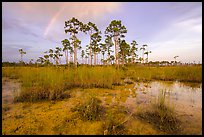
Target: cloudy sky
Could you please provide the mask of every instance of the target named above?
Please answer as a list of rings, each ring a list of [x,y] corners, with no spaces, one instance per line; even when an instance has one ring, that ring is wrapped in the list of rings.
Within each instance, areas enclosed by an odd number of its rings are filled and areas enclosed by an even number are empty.
[[[88,23],[90,21],[96,24],[103,34],[102,36],[104,41],[104,32],[106,28],[112,20],[121,20],[123,25],[125,25],[127,29],[127,33],[125,38],[128,43],[132,43],[132,40],[136,40],[139,48],[144,44],[148,45],[147,49],[153,51],[149,56],[149,61],[163,60],[172,61],[177,54],[180,57],[176,60],[183,62],[202,62],[202,3],[200,2],[154,2],[126,2],[119,3],[113,2],[90,2],[92,3],[84,2],[49,2],[51,3],[45,2],[16,2],[18,3],[10,2],[2,2],[2,61],[18,62],[20,59],[19,48],[22,48],[28,53],[22,57],[27,62],[31,59],[36,60],[39,56],[43,56],[43,52],[55,47],[58,46],[62,47],[61,40],[71,37],[69,35],[64,33],[64,25],[65,21],[75,17],[84,23]],[[89,41],[88,35],[82,34],[77,35],[82,42],[81,46],[84,50]],[[141,57],[141,50],[136,53]],[[66,62],[63,58],[61,62]]]

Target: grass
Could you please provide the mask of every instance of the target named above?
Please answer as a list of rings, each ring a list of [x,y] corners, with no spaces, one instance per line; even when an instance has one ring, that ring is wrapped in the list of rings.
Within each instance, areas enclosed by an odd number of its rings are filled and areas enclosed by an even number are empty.
[[[153,124],[157,129],[166,132],[164,133],[172,134],[176,134],[180,132],[181,130],[181,125],[180,127],[181,122],[180,121],[177,117],[174,111],[174,109],[173,105],[170,105],[170,102],[167,102],[166,97],[166,92],[165,90],[161,90],[160,94],[158,96],[157,101],[154,105],[153,103],[153,108],[146,111],[138,112],[137,116],[143,120]]]
[[[133,79],[135,81],[140,81],[163,80],[169,80],[173,81],[178,80],[178,81],[197,82],[202,82],[202,66],[175,66],[159,67],[137,66],[133,65],[129,65],[118,69],[113,66],[104,66],[106,67],[99,66],[93,67],[81,66],[77,68],[73,68],[57,67],[22,67],[3,67],[2,74],[3,77],[9,77],[13,79],[18,79],[22,82],[22,87],[21,91],[18,96],[15,97],[15,101],[19,102],[28,101],[32,102],[42,100],[56,100],[70,97],[68,90],[78,87],[79,88],[103,88],[112,89],[114,85],[119,85],[124,84],[124,80],[127,78]]]
[[[169,81],[173,81],[190,82],[202,82],[202,66],[171,66],[159,67],[137,66],[127,66],[127,68],[125,72],[124,72],[126,76],[128,76],[136,81],[143,81],[160,80]]]
[[[19,78],[22,83],[22,87],[21,91],[18,96],[15,97],[15,101],[27,101],[50,100],[54,100],[69,97],[69,93],[64,93],[64,91],[77,87],[84,88],[94,88],[92,87],[101,88],[112,88],[113,84],[118,84],[120,81],[120,73],[115,69],[111,67],[106,67],[102,69],[101,67],[91,68],[85,67],[81,67],[77,69],[72,68],[66,69],[62,67],[57,68],[55,67],[43,67],[39,68],[31,67],[10,67],[6,68],[3,68],[3,77]]]
[[[104,135],[122,135],[127,133],[127,129],[124,124],[126,119],[126,108],[122,106],[118,106],[114,105],[115,106],[110,106],[109,108],[105,108],[108,110],[106,110],[106,114],[103,121],[104,121],[103,123],[103,127]]]
[[[104,108],[101,105],[101,100],[100,100],[93,96],[89,96],[91,97],[87,97],[89,98],[84,100],[86,100],[85,102],[81,104],[76,106],[76,107],[71,110],[74,111],[78,112],[79,116],[82,120],[90,120],[88,121],[100,120],[104,112]]]

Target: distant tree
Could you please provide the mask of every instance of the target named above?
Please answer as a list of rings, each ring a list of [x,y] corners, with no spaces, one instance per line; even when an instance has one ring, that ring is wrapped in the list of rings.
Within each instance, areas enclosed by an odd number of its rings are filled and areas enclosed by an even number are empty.
[[[126,27],[123,25],[122,24],[120,20],[113,20],[106,29],[105,32],[107,38],[108,35],[111,39],[114,38],[115,48],[115,61],[118,66],[118,60],[119,44],[119,38],[121,38],[125,37],[124,34],[125,33],[127,33]]]
[[[29,65],[33,65],[33,59],[30,59],[29,64]]]
[[[86,64],[90,64],[90,60],[87,59],[89,58],[89,55],[90,55],[90,46],[89,45],[86,45],[86,49],[85,50],[86,51],[86,55],[85,58],[86,58]],[[88,60],[88,61],[87,60]]]
[[[112,65],[114,62],[115,58],[112,54],[109,59]]]
[[[39,64],[43,65],[45,61],[46,60],[42,57],[40,57],[36,60],[37,66],[38,68],[38,64]]]
[[[70,54],[70,62],[74,63],[72,62],[74,62],[73,59],[74,50],[72,46],[70,46],[69,45],[68,50]]]
[[[66,64],[68,65],[69,61],[68,63],[68,52],[70,45],[70,43],[68,39],[66,39],[62,40],[63,49],[61,50],[64,51],[65,55]]]
[[[145,47],[147,47],[146,43],[145,45],[141,45],[143,46],[139,49],[142,50],[143,50],[142,55],[142,60],[144,64],[144,55]]]
[[[96,65],[96,56],[100,51],[99,44],[97,43],[101,41],[101,34],[100,36],[101,32],[97,32],[93,34],[92,34],[91,38],[92,42],[91,43],[92,47],[91,45],[92,49],[92,50],[94,54],[94,65]]]
[[[53,55],[56,63],[56,65],[60,64],[60,57],[64,55],[62,54],[61,53],[62,49],[60,47],[56,47]]]
[[[22,64],[23,60],[22,58],[24,54],[27,54],[25,53],[27,52],[23,51],[22,47],[20,50],[19,48],[19,52],[21,56],[21,62]]]
[[[50,48],[48,52],[49,52],[50,63],[51,62],[52,64],[52,60],[54,56],[53,54],[53,50],[51,49]]]
[[[81,45],[80,47],[81,41],[74,35],[70,38],[72,41],[71,43],[74,47],[74,59],[75,67],[77,67],[77,61],[78,63],[77,58],[77,49],[81,49]]]
[[[175,62],[176,64],[176,58],[180,57],[178,56],[174,56]]]
[[[131,55],[130,54],[130,45],[128,43],[127,44],[125,40],[122,40],[120,43],[120,49],[119,53],[122,61],[122,65],[124,66],[126,59],[127,61],[127,56]]]
[[[99,38],[101,33],[95,24],[91,22],[86,23],[88,24],[83,24],[82,31],[83,29],[83,32],[87,34],[87,32],[90,38],[90,41],[88,47],[89,47],[89,51],[90,61],[89,60],[90,64],[91,66],[92,64],[93,49],[94,50],[96,50],[97,49],[96,44],[97,46],[96,42],[97,44],[97,39],[101,39]],[[96,60],[96,57],[94,57],[94,60]],[[93,56],[96,56],[96,52],[95,55]],[[96,47],[93,47],[94,46]]]
[[[83,23],[81,22],[77,19],[73,17],[73,18],[67,21],[65,21],[65,33],[70,33],[72,42],[70,43],[73,45],[74,51],[74,63],[76,68],[77,66],[77,48],[79,47],[79,43],[81,43],[79,39],[77,38],[76,33],[77,35],[79,31],[84,31],[82,30],[83,28]]]
[[[82,64],[84,64],[85,51],[83,49],[81,53],[82,60]]]
[[[140,58],[138,59],[140,62],[141,63],[143,59],[142,57],[138,57]]]
[[[152,52],[150,51],[145,51],[147,52],[143,53],[147,55],[147,59],[146,63],[148,63],[148,54]]]
[[[100,47],[102,55],[102,58],[101,60],[103,63],[104,66],[105,60],[104,56],[107,50],[106,44],[100,43]]]
[[[49,55],[44,55],[44,64],[49,65],[50,63],[49,59]]]
[[[88,61],[87,61],[89,57],[86,53],[85,58],[86,61],[85,64],[88,64]]]
[[[135,46],[138,45],[136,41],[134,39],[131,44],[132,46],[130,50],[130,53],[132,57],[131,62],[132,60],[132,65],[135,61],[135,59],[137,56],[136,52],[138,48]]]
[[[112,41],[110,36],[106,36],[105,42],[107,49],[107,54],[108,56],[106,60],[109,64],[111,60],[110,58],[111,54],[113,51],[112,52],[111,48],[114,44]],[[112,58],[113,58],[113,57],[112,56]],[[115,59],[115,58],[114,57],[114,59]]]

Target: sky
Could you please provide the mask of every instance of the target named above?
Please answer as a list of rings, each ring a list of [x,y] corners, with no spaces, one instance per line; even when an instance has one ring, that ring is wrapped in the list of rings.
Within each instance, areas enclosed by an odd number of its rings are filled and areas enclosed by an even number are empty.
[[[126,27],[127,31],[125,35],[125,40],[130,43],[134,40],[136,40],[138,44],[138,50],[142,45],[147,44],[147,50],[152,51],[149,55],[149,61],[173,61],[175,56],[179,56],[176,60],[185,63],[191,63],[195,61],[197,63],[202,63],[202,2],[2,2],[2,62],[8,61],[11,62],[20,62],[20,55],[18,50],[21,48],[27,53],[23,56],[23,60],[28,63],[30,59],[36,60],[38,57],[43,56],[45,51],[47,51],[51,48],[53,49],[57,46],[62,47],[61,41],[71,36],[65,33],[65,22],[73,17],[76,18],[84,23],[92,22],[96,24],[99,29],[102,33],[102,42],[104,42],[105,37],[103,33],[112,20],[121,20],[122,24]],[[89,36],[80,32],[77,36],[82,41],[81,45],[83,50],[89,42]],[[80,63],[80,56],[81,52],[79,49],[77,57]],[[141,57],[142,53],[139,49],[136,53]],[[62,57],[62,63],[66,63],[64,57]]]

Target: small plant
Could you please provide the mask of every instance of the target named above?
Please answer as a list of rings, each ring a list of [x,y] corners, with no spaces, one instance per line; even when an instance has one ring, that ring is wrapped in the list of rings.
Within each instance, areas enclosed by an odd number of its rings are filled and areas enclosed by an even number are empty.
[[[75,107],[76,108],[71,109],[74,111],[77,111],[80,116],[83,120],[91,120],[89,121],[95,120],[99,120],[102,116],[104,110],[102,106],[101,105],[101,100],[100,100],[95,97],[89,97],[87,100],[87,101],[80,105]]]
[[[128,119],[125,120],[126,116],[125,108],[121,106],[117,107],[119,106],[112,106],[112,107],[108,109],[105,116],[107,117],[104,119],[103,128],[104,135],[122,135],[126,133],[126,129],[124,125],[125,121],[126,123]]]
[[[161,90],[161,91],[158,97],[158,101],[157,106],[160,110],[163,110],[167,109],[165,104],[166,92],[165,90]]]

